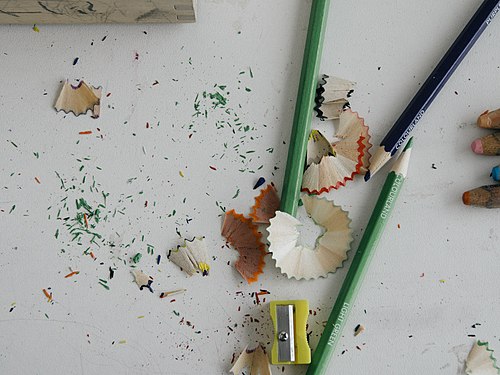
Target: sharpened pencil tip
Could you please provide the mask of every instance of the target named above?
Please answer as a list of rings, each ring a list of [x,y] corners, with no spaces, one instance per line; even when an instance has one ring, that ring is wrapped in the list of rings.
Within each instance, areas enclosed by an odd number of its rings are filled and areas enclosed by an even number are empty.
[[[368,169],[366,173],[364,176],[364,180],[365,182],[369,181],[369,180],[371,176],[370,172]]]

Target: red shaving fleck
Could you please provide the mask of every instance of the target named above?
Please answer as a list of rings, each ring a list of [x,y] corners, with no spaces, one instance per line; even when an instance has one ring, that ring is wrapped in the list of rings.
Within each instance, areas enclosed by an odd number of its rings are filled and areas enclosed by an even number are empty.
[[[138,60],[139,58],[139,53],[137,52],[135,52],[135,60]]]
[[[146,128],[148,129],[150,126],[149,122],[146,122]]]
[[[193,133],[189,134],[188,138],[191,139],[191,138],[193,134],[191,134]]]
[[[106,94],[106,97],[112,96],[111,95],[110,91],[109,93]]]
[[[172,303],[176,301],[177,300],[174,299],[170,300],[170,303]]]
[[[155,82],[151,85],[155,86],[153,85],[158,85],[159,83],[156,79]]]
[[[92,134],[92,131],[88,130],[89,131],[82,131],[78,133],[81,135],[87,135]]]
[[[424,277],[424,273],[421,273],[420,277],[422,277],[420,278]]]
[[[37,183],[40,184],[41,184],[41,183],[38,177],[36,177],[34,178]]]
[[[270,294],[270,292],[261,289],[261,291],[259,292],[255,292],[255,297],[257,306],[258,305],[260,305],[260,301],[259,296]],[[264,300],[265,302],[265,299]]]
[[[213,166],[209,166],[209,168],[213,170],[217,170],[217,168]]]
[[[400,224],[397,224],[398,229],[402,228],[401,227]]]
[[[144,207],[148,207],[148,202],[146,199]]]
[[[233,364],[235,360],[235,354],[233,351],[231,362],[231,364]]]
[[[68,278],[73,276],[79,274],[79,271],[74,271],[70,273],[65,276],[65,278]]]
[[[86,227],[87,229],[88,227],[88,222],[87,215],[88,214],[84,213],[84,219]]]
[[[96,258],[93,252],[91,250],[90,255],[92,258],[93,259],[95,260]]]

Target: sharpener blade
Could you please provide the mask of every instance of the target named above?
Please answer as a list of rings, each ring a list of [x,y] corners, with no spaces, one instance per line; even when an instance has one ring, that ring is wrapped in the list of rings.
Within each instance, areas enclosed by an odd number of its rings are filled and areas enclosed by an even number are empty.
[[[295,362],[295,349],[294,326],[294,305],[276,305],[277,325],[277,330],[278,354],[278,358],[280,362]]]

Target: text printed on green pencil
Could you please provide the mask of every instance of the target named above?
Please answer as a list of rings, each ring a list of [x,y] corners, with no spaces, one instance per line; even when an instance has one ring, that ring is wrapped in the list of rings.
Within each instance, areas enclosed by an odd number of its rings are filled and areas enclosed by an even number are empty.
[[[401,184],[403,181],[403,176],[399,174],[396,177],[389,193],[383,209],[380,215],[381,218],[385,220],[387,218],[390,211],[395,198],[396,198],[398,192]]]
[[[329,346],[334,346],[340,332],[341,332],[342,324],[344,320],[347,315],[350,304],[346,302],[344,302],[338,317],[334,325],[334,328],[329,338],[328,343]]]

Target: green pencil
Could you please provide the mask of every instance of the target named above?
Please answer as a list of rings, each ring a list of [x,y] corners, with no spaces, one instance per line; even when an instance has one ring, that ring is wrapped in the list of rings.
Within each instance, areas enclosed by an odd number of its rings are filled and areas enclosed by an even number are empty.
[[[317,82],[319,66],[321,59],[322,49],[330,0],[313,0],[311,10],[300,79],[290,142],[281,199],[281,211],[285,212],[291,215],[295,216],[298,205],[307,148],[307,144],[312,118],[312,114]]]
[[[372,257],[400,191],[407,173],[412,144],[412,137],[410,139],[387,177],[365,231],[351,265],[343,283],[336,301],[307,371],[306,375],[313,375],[324,374],[328,366],[330,358],[340,337],[345,322],[353,304],[368,265]]]

